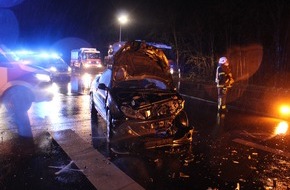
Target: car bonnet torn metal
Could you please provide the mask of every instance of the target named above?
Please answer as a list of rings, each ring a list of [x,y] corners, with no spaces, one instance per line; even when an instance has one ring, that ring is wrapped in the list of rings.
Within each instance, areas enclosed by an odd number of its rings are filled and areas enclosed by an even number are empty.
[[[148,78],[154,78],[161,81],[165,82],[169,88],[173,88],[173,80],[170,73],[170,68],[167,59],[162,50],[158,49],[153,46],[148,45],[144,42],[134,41],[130,41],[132,42],[128,42],[123,46],[120,49],[114,56],[114,63],[113,67],[114,67],[113,81],[116,83],[124,80],[128,80]]]
[[[162,51],[143,42],[137,41],[129,41],[119,49],[114,56],[114,60],[109,72],[105,71],[103,76],[96,80],[96,88],[93,88],[91,102],[92,108],[98,111],[103,118],[107,120],[107,131],[110,142],[133,139],[138,139],[143,142],[147,139],[151,143],[143,143],[148,148],[157,147],[173,144],[184,144],[192,141],[192,132],[193,128],[189,126],[187,115],[184,109],[184,100],[180,94],[175,89],[167,59]],[[110,73],[110,82],[103,79]],[[107,86],[101,81],[106,81]],[[104,100],[99,102],[100,98]]]

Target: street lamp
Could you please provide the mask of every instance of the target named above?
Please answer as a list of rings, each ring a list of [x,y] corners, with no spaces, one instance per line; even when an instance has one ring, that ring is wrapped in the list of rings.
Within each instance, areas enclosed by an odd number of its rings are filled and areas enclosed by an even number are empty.
[[[127,15],[122,15],[118,17],[118,20],[120,24],[119,38],[119,42],[121,42],[121,29],[122,25],[127,23],[128,21],[128,19]]]

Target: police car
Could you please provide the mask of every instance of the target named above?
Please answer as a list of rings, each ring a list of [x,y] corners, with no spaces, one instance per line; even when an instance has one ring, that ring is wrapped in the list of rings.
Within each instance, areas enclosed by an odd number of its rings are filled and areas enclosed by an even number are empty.
[[[3,48],[0,48],[0,99],[1,105],[4,105],[9,112],[13,112],[26,111],[30,108],[33,102],[48,101],[52,100],[53,96],[52,85],[51,79],[49,73],[43,69],[36,67],[32,65],[27,65],[23,64],[19,61],[15,61]]]

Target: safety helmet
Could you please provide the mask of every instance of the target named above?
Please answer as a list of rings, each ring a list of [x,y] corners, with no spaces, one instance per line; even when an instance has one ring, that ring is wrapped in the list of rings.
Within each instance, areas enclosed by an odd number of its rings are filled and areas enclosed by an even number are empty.
[[[219,60],[219,64],[223,64],[227,62],[227,58],[225,57],[221,57]]]

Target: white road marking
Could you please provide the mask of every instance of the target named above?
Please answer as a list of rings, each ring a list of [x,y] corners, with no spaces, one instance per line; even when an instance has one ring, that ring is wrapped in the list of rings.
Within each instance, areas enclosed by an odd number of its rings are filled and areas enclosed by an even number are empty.
[[[61,169],[59,171],[55,172],[55,175],[59,175],[61,173],[65,171],[69,171],[67,170],[72,171],[82,171],[84,170],[76,169],[72,169],[71,166],[74,162],[72,160],[70,163],[64,166],[59,167],[55,166],[47,166],[50,168]]]
[[[98,189],[123,190],[132,190],[130,189],[139,190],[144,190],[144,188],[127,175],[100,153],[92,147],[92,145],[85,141],[71,129],[63,130],[64,131],[51,132],[51,135],[76,165],[78,168],[83,169],[83,173],[94,186]]]

